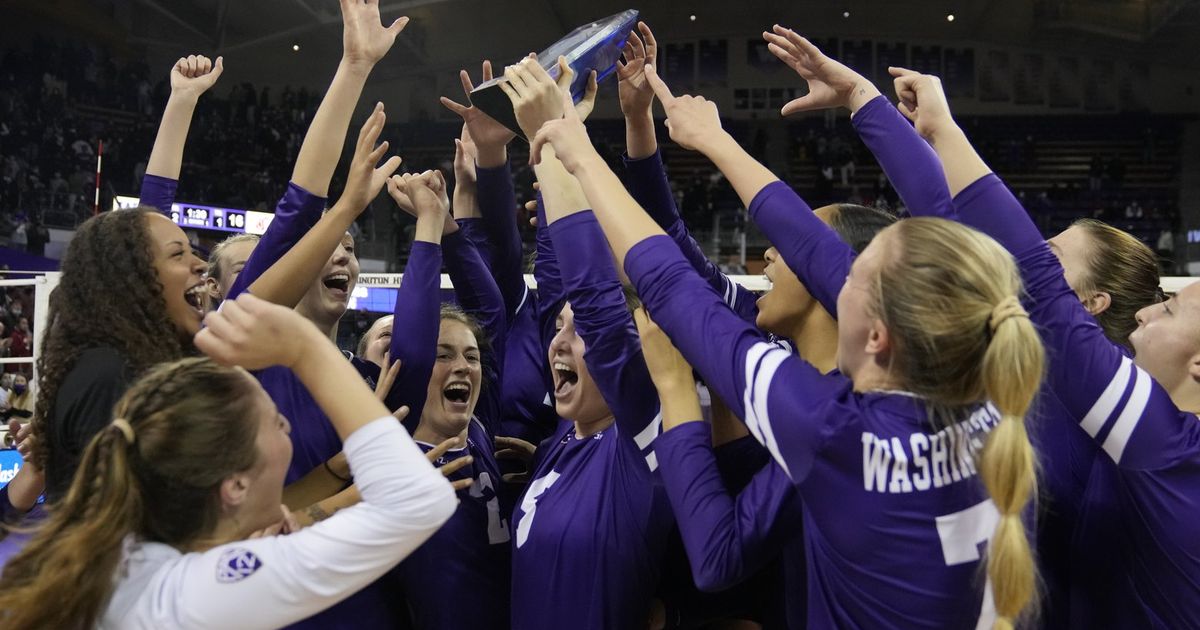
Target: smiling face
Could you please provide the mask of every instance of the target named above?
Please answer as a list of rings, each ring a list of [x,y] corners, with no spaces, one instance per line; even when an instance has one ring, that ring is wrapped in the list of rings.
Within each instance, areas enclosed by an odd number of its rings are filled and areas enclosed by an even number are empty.
[[[347,310],[350,295],[354,288],[359,274],[359,264],[355,254],[354,238],[348,233],[343,236],[339,245],[327,261],[319,276],[302,299],[297,308],[300,312],[320,326],[330,326],[335,324]]]
[[[285,476],[292,458],[293,447],[290,436],[290,422],[278,410],[272,400],[255,380],[252,389],[257,400],[255,421],[258,425],[256,438],[257,460],[250,470],[245,473],[246,487],[245,497],[237,508],[237,521],[245,531],[256,531],[280,521],[280,508]],[[245,378],[254,380],[250,373],[244,373]]]
[[[572,420],[579,424],[591,423],[610,417],[612,413],[591,376],[584,357],[586,350],[583,339],[578,335],[574,325],[573,310],[568,302],[563,308],[556,320],[556,334],[551,342],[548,355],[553,380],[556,411],[562,418]]]
[[[193,253],[190,243],[182,230],[165,216],[155,213],[146,215],[146,227],[156,274],[163,290],[163,296],[168,316],[181,336],[191,337],[199,331],[204,313],[203,303],[205,288],[203,275],[205,270],[205,263]]]
[[[814,308],[820,308],[819,304],[796,275],[786,264],[775,247],[771,247],[764,254],[765,267],[764,273],[772,287],[757,300],[758,313],[756,320],[757,327],[768,332],[790,338],[794,337]],[[824,206],[814,211],[815,215],[828,225],[838,206]]]
[[[1200,283],[1193,283],[1165,302],[1144,307],[1136,315],[1138,326],[1129,338],[1135,353],[1135,363],[1153,377],[1156,381],[1173,394],[1183,385],[1197,380],[1200,375],[1200,291]]]
[[[480,350],[477,339],[469,326],[455,319],[442,319],[439,333],[436,359],[427,389],[427,396],[420,422],[421,426],[429,429],[444,439],[460,434],[469,424],[478,401],[482,379]]]

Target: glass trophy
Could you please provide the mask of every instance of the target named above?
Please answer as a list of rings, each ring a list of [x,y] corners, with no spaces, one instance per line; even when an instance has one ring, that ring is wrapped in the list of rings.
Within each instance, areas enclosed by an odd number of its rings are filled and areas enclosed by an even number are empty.
[[[577,103],[584,95],[589,75],[592,70],[597,71],[597,82],[602,81],[615,70],[617,61],[631,31],[636,27],[640,12],[631,9],[579,27],[537,55],[538,61],[553,78],[557,79],[559,74],[557,62],[559,56],[565,57],[575,73],[571,88],[572,99]],[[471,103],[520,136],[525,137],[516,121],[511,101],[499,87],[499,83],[505,80],[499,68],[497,77],[478,86],[470,94]]]

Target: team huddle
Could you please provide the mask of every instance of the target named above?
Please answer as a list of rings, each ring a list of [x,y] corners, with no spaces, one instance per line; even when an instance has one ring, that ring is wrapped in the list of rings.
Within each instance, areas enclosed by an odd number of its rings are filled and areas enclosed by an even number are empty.
[[[193,110],[223,71],[223,59],[180,58],[136,208],[97,215],[79,227],[63,260],[38,359],[39,390],[33,421],[16,435],[27,463],[1,496],[7,535],[29,537],[0,575],[0,626],[7,628],[742,628],[1192,628],[1200,620],[1200,284],[1163,300],[1154,257],[1137,239],[1097,221],[1082,221],[1048,242],[956,124],[937,78],[893,67],[895,100],[791,30],[777,25],[761,35],[808,87],[782,114],[842,107],[910,211],[907,218],[848,203],[814,209],[724,131],[715,103],[673,92],[656,71],[657,40],[644,23],[627,38],[615,75],[626,134],[623,180],[595,150],[585,124],[599,91],[594,74],[578,103],[569,93],[574,71],[562,58],[556,80],[532,56],[504,69],[501,86],[527,139],[536,182],[536,291],[525,285],[516,188],[507,148],[516,135],[477,108],[441,99],[463,122],[451,180],[438,170],[406,174],[381,137],[388,116],[379,102],[358,132],[343,192],[330,206],[329,189],[364,84],[409,20],[382,25],[377,0],[342,0],[344,55],[302,142],[290,182],[264,235],[231,237],[200,260],[183,231],[169,219]],[[661,102],[672,142],[710,158],[773,245],[765,257],[772,289],[758,297],[730,280],[705,255],[681,219],[660,153],[652,105]],[[333,344],[360,270],[348,229],[383,190],[416,224],[393,314],[375,321],[352,354]],[[442,270],[452,280],[454,301],[443,303]],[[1125,276],[1101,269],[1117,259]]]

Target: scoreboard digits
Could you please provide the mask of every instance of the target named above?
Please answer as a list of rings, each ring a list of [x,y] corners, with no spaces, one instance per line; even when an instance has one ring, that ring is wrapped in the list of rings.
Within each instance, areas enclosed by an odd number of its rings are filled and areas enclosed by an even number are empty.
[[[174,203],[168,214],[172,221],[181,227],[203,229],[239,233],[247,232],[261,234],[273,218],[274,214],[194,204]],[[140,201],[134,197],[119,196],[114,198],[113,210],[125,209],[138,207]]]

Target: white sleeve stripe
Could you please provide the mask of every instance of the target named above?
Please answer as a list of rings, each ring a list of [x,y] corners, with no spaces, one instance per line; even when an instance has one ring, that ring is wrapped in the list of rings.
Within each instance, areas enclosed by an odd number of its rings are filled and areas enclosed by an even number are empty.
[[[1128,357],[1122,357],[1121,364],[1108,385],[1081,422],[1081,426],[1091,437],[1095,438],[1107,420],[1111,416],[1125,391],[1134,368]]]
[[[751,399],[751,391],[759,362],[768,349],[765,344],[757,343],[747,352],[745,360],[745,381],[746,387],[743,398],[743,416],[748,429],[758,442],[765,445],[765,440],[754,416],[753,405]]]
[[[645,458],[650,471],[653,472],[657,470],[658,464],[655,452],[651,451]]]
[[[660,432],[663,417],[660,409],[660,411],[645,428],[633,438],[639,450],[645,450],[654,440]]]
[[[523,286],[524,291],[520,302],[514,311],[513,315],[519,314],[526,303],[530,294],[530,290],[527,284]]]
[[[733,309],[735,307],[736,297],[737,293],[733,282],[727,276],[723,276],[725,283],[725,291],[724,302]]]
[[[766,447],[773,457],[790,477],[790,471],[781,454],[770,424],[767,405],[769,392],[775,373],[789,354],[770,343],[758,342],[747,356],[747,372],[753,376],[747,383],[744,403],[747,423],[755,437]],[[757,358],[753,365],[750,362],[751,358]]]
[[[1136,368],[1136,379],[1133,391],[1129,399],[1102,446],[1112,459],[1119,464],[1132,433],[1136,428],[1147,406],[1152,385],[1150,376],[1140,368]]]

